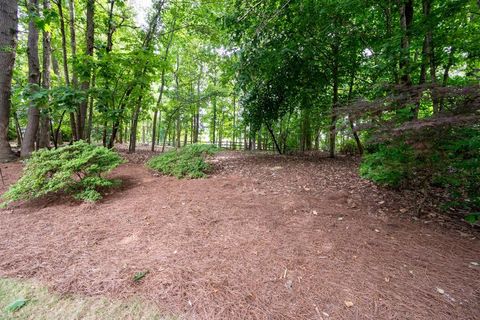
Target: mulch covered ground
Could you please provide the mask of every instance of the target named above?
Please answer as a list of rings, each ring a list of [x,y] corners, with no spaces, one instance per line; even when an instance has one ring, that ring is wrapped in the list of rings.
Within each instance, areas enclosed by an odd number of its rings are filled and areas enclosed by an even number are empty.
[[[0,276],[37,279],[60,292],[121,297],[139,295],[156,302],[164,313],[182,315],[189,319],[480,319],[480,243],[477,229],[457,227],[430,207],[422,219],[414,219],[412,213],[416,211],[412,195],[383,190],[357,176],[357,162],[344,158],[334,160],[318,157],[289,157],[231,152],[218,155],[213,161],[215,169],[208,179],[184,180],[161,176],[145,168],[141,163],[148,155],[142,153],[113,172],[112,176],[123,180],[123,186],[95,204],[83,204],[64,197],[53,197],[15,205],[0,211]],[[20,174],[21,164],[1,164],[5,182],[10,185]],[[131,277],[140,270],[149,272],[141,282],[135,283]]]

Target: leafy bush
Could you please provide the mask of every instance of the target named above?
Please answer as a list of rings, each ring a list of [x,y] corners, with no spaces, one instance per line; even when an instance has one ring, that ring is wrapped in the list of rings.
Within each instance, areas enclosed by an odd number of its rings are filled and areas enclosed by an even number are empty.
[[[397,139],[387,144],[381,144],[373,148],[367,148],[368,152],[364,157],[360,168],[360,172],[362,176],[378,183],[394,187],[412,187],[419,188],[439,187],[448,190],[450,194],[450,201],[447,206],[455,207],[471,211],[480,209],[480,129],[476,127],[458,128],[440,131],[427,131],[408,139],[409,144],[405,143],[406,139]]]
[[[200,178],[205,176],[210,167],[208,163],[204,162],[206,157],[212,155],[218,151],[217,147],[211,145],[193,144],[177,150],[173,150],[153,158],[147,163],[148,167],[165,174],[174,176],[178,178]]]
[[[411,177],[414,158],[413,149],[403,143],[398,145],[380,145],[376,151],[371,153],[364,155],[360,169],[360,174],[364,177],[380,184],[398,188],[404,184]]]
[[[23,175],[2,197],[8,203],[13,201],[34,199],[48,194],[63,191],[72,195],[76,198],[86,201],[96,201],[101,199],[100,189],[110,187],[116,184],[116,181],[108,180],[100,175],[109,171],[116,167],[123,162],[122,158],[116,153],[108,149],[91,145],[82,141],[78,141],[71,145],[57,149],[48,150],[44,149],[34,152],[26,162]]]

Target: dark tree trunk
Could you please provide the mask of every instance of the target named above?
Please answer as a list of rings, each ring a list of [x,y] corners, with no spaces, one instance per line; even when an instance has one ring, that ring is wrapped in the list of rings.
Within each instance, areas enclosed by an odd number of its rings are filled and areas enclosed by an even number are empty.
[[[400,18],[400,27],[402,32],[401,45],[401,54],[399,63],[401,74],[400,80],[402,85],[411,85],[410,66],[410,44],[411,28],[413,21],[413,15],[414,11],[413,0],[398,0],[399,4]]]
[[[86,42],[86,55],[93,57],[94,47],[94,0],[87,0],[86,25],[87,23]],[[87,98],[80,104],[79,111],[78,123],[79,139],[85,139],[89,140],[89,136],[88,131],[86,128],[86,121],[88,105],[88,95]],[[89,90],[90,84],[90,78],[91,70],[89,70],[88,75],[88,79],[82,82],[81,88],[86,92]]]
[[[47,31],[43,31],[43,59],[42,82],[42,87],[46,89],[50,89],[50,77],[51,55],[51,34]],[[39,133],[38,136],[38,148],[50,148],[50,123],[48,109],[49,111],[48,104],[44,111],[46,111],[40,115]],[[51,10],[50,0],[43,0],[43,7],[45,11]]]
[[[332,107],[332,111],[330,127],[329,151],[331,159],[335,157],[336,133],[336,126],[337,118],[336,109],[338,105],[338,100],[339,78],[339,44],[335,43],[332,48],[333,60],[334,58],[332,71],[333,79],[333,92]]]
[[[29,23],[27,52],[29,69],[29,77],[28,79],[32,92],[38,89],[34,88],[40,84],[40,73],[38,51],[39,32],[34,20],[35,19],[30,19]],[[38,107],[32,102],[30,102],[27,115],[28,121],[21,149],[21,157],[29,157],[35,149],[35,141],[36,141],[39,124],[39,116],[40,116]],[[28,4],[28,9],[32,17],[38,15],[38,0],[30,0]]]
[[[0,161],[8,161],[15,158],[8,140],[8,133],[10,113],[11,103],[11,85],[15,60],[18,19],[17,14],[18,8],[17,1],[5,0],[0,0],[0,48],[5,48],[0,50]]]

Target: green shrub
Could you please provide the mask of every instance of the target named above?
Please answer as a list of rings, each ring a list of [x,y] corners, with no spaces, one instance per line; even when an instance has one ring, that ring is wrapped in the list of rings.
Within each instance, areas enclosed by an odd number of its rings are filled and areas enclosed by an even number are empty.
[[[204,162],[206,157],[212,155],[218,151],[217,147],[211,145],[193,144],[177,150],[173,150],[152,158],[147,164],[147,166],[164,174],[174,176],[178,178],[201,178],[205,176],[210,167],[208,163]]]
[[[458,128],[440,131],[428,131],[419,133],[414,137],[409,137],[409,144],[405,143],[406,139],[397,139],[387,144],[371,145],[367,147],[367,153],[363,156],[360,172],[362,176],[377,183],[394,187],[428,188],[432,187],[443,188],[449,191],[450,197],[447,206],[474,211],[480,209],[480,129],[476,127]]]
[[[43,149],[33,153],[26,163],[23,175],[2,197],[8,203],[13,201],[34,199],[48,194],[63,191],[72,195],[76,198],[86,201],[95,201],[101,199],[100,189],[111,187],[118,182],[101,177],[102,173],[106,173],[116,167],[123,162],[122,158],[116,153],[108,149],[91,145],[82,141],[78,141],[71,145],[57,149]]]
[[[397,188],[403,185],[408,181],[412,174],[412,168],[414,159],[414,153],[412,148],[405,144],[400,144],[398,145],[380,145],[376,151],[364,155],[360,169],[360,174],[364,177],[380,184]]]

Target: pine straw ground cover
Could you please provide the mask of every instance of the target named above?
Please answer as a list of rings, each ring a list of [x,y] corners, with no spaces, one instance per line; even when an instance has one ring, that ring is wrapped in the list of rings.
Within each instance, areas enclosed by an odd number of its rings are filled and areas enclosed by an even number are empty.
[[[111,177],[123,180],[122,187],[95,204],[82,204],[70,199],[47,198],[15,205],[0,212],[0,277],[17,277],[33,279],[60,293],[117,299],[137,297],[155,305],[161,314],[172,314],[191,319],[480,319],[478,304],[480,293],[480,245],[477,228],[454,226],[432,206],[427,207],[423,218],[415,220],[410,213],[416,210],[412,196],[381,189],[358,177],[357,164],[354,160],[305,157],[284,157],[260,154],[222,153],[213,160],[214,170],[207,179],[183,180],[159,175],[142,164],[125,164],[116,169]],[[19,176],[20,164],[1,165],[6,183],[12,183]],[[134,274],[149,271],[139,282],[133,281]]]

